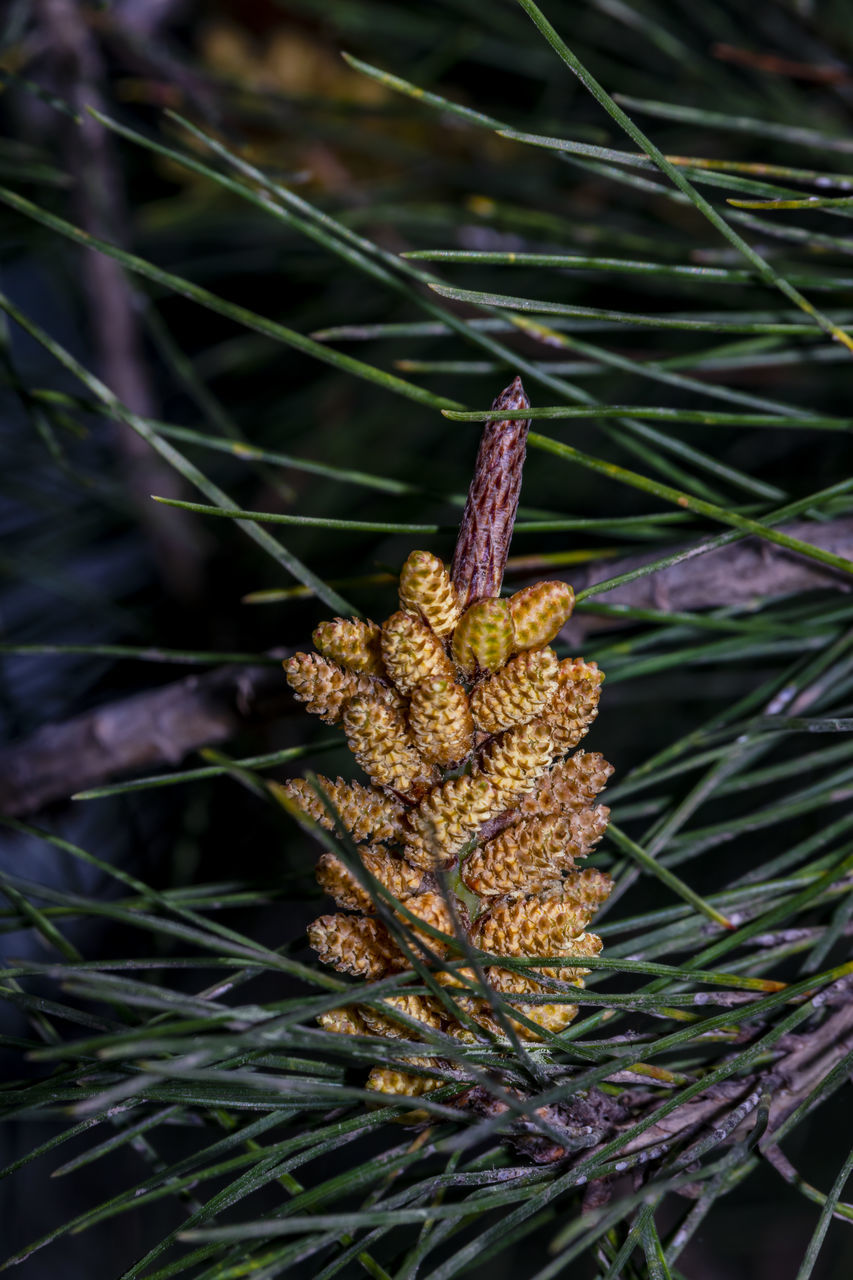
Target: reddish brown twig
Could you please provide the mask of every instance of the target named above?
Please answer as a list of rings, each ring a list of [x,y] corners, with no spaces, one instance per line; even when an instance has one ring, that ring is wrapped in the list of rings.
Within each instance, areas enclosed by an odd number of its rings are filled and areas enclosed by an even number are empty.
[[[518,505],[530,421],[518,418],[496,419],[485,424],[456,544],[451,574],[463,608],[480,599],[499,595]],[[519,376],[493,402],[492,409],[501,412],[524,410],[531,406]]]
[[[724,43],[716,43],[712,48],[712,56],[720,60],[752,68],[756,70],[788,78],[809,81],[820,84],[845,84],[850,82],[850,72],[844,66],[808,63],[779,56],[770,52],[754,51]]]

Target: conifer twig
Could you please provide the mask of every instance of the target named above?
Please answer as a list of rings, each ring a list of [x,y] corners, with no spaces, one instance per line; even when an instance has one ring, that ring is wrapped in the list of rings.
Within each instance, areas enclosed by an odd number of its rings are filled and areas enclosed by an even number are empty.
[[[193,675],[157,688],[107,703],[61,723],[45,725],[25,741],[11,744],[0,751],[0,813],[18,817],[33,813],[56,801],[67,800],[74,792],[97,785],[120,774],[180,763],[192,750],[228,740],[248,724],[268,722],[289,713],[294,703],[281,677],[280,666],[232,665]],[[286,656],[286,650],[275,650],[275,656]]]
[[[496,419],[485,424],[456,544],[451,573],[463,609],[480,599],[497,596],[500,591],[519,500],[529,421],[517,418]],[[518,377],[494,400],[492,408],[497,411],[526,410],[531,404]]]
[[[688,1167],[690,1155],[746,1140],[753,1125],[752,1113],[763,1095],[769,1096],[769,1116],[759,1150],[776,1167],[789,1168],[786,1162],[774,1158],[787,1129],[786,1122],[799,1108],[811,1109],[826,1098],[818,1086],[840,1067],[839,1087],[850,1074],[842,1069],[853,1051],[853,1006],[850,1001],[850,979],[847,975],[820,993],[821,1004],[833,1010],[819,1026],[781,1038],[769,1062],[752,1072],[714,1083],[674,1108],[664,1105],[660,1118],[644,1126],[644,1131],[615,1147],[612,1157],[617,1162],[606,1177],[616,1177],[627,1168],[657,1163],[699,1137],[699,1144],[682,1153],[679,1164]],[[629,1134],[638,1121],[651,1118],[661,1107],[661,1095],[640,1087],[624,1090],[617,1100],[594,1088],[540,1108],[538,1112],[553,1129],[571,1134],[580,1122],[595,1139],[582,1147],[545,1143],[521,1124],[510,1130],[514,1144],[537,1163],[586,1164],[600,1153],[611,1149],[621,1133]],[[475,1085],[454,1103],[496,1120],[508,1112],[506,1106]],[[750,1041],[754,1043],[768,1028],[761,1024]],[[626,1079],[616,1068],[610,1080]],[[686,1184],[681,1193],[691,1197],[691,1184]],[[794,1182],[798,1176],[791,1170],[787,1179]]]

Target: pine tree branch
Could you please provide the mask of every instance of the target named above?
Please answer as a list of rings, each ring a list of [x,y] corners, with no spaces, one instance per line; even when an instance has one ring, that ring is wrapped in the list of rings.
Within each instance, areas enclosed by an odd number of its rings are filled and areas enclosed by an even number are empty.
[[[802,1034],[790,1034],[779,1041],[780,1055],[761,1069],[709,1087],[646,1128],[642,1134],[624,1144],[611,1159],[617,1160],[613,1177],[640,1166],[649,1170],[666,1158],[677,1159],[678,1167],[689,1168],[692,1157],[747,1140],[755,1122],[752,1116],[762,1099],[768,1100],[768,1121],[758,1149],[790,1180],[792,1172],[777,1146],[775,1136],[792,1113],[807,1101],[820,1084],[853,1053],[853,986],[846,976],[821,992],[821,1006],[832,1010],[820,1025]],[[512,1143],[538,1164],[588,1162],[616,1138],[660,1107],[660,1097],[645,1089],[627,1089],[616,1099],[595,1088],[536,1110],[552,1131],[566,1133],[566,1146],[542,1138],[542,1133],[517,1122],[509,1132]],[[454,1105],[497,1119],[508,1107],[478,1085],[461,1096]],[[609,1196],[609,1177],[596,1183],[596,1205],[602,1204]],[[693,1195],[692,1183],[680,1188],[682,1194]],[[813,1105],[818,1105],[827,1094],[817,1091]],[[853,1075],[851,1063],[846,1078]]]
[[[288,713],[293,705],[279,668],[231,665],[110,703],[60,724],[45,726],[29,738],[0,750],[0,812],[21,817],[88,787],[97,786],[130,771],[179,763],[189,752],[226,740],[244,728]],[[823,588],[850,589],[840,575],[792,554],[748,538],[702,556],[700,565],[691,559],[626,584],[607,593],[602,600],[632,607],[687,611],[737,604]],[[786,526],[786,531],[844,556],[853,554],[853,517],[833,521]],[[578,591],[642,565],[656,555],[650,554],[599,563],[571,575],[572,584]],[[571,648],[580,648],[587,635],[605,628],[625,625],[626,619],[589,613],[574,616],[560,636]]]
[[[832,570],[800,556],[749,537],[703,555],[698,561],[693,557],[616,587],[600,597],[603,604],[662,611],[687,612],[710,608],[743,605],[802,592],[823,589],[850,590],[849,580]],[[820,548],[849,557],[853,551],[853,517],[847,516],[823,523],[801,522],[784,526],[784,532]],[[571,583],[576,592],[588,591],[599,582],[630,572],[660,557],[660,550],[612,561],[601,561],[571,572]],[[594,613],[596,598],[593,593],[589,612],[576,613],[561,632],[560,640],[575,648],[592,632],[630,625],[632,619]]]
[[[249,725],[268,722],[289,713],[295,705],[279,665],[229,665],[126,698],[114,701],[62,723],[45,725],[28,739],[0,750],[0,813],[18,817],[35,812],[54,801],[66,800],[74,793],[126,773],[178,764],[187,754],[203,746],[223,742]],[[290,651],[277,650],[271,656],[285,658]]]
[[[499,596],[519,501],[530,420],[496,418],[485,423],[453,557],[451,576],[464,608],[481,599]],[[529,408],[530,403],[519,376],[493,401],[492,408],[497,412]]]

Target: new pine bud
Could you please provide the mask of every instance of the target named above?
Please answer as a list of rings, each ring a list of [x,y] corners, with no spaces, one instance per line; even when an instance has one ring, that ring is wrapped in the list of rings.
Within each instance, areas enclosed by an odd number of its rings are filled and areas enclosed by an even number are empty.
[[[513,625],[508,602],[499,598],[487,598],[472,604],[461,617],[453,633],[452,654],[454,662],[467,677],[479,672],[491,673],[498,671],[506,662],[513,650],[514,640]]]
[[[408,718],[410,732],[420,753],[425,760],[444,766],[455,764],[464,759],[473,748],[473,722],[468,696],[463,688],[451,678],[440,676],[425,681],[414,688],[411,694]]]
[[[298,700],[304,702],[308,711],[318,716],[327,723],[333,724],[339,720],[346,702],[360,690],[360,680],[354,673],[346,671],[328,659],[316,654],[297,653],[283,663],[287,680]]]
[[[453,667],[440,640],[424,621],[403,611],[398,611],[383,624],[381,635],[381,646],[384,665],[389,677],[401,694],[409,694],[422,682],[435,678],[446,678],[453,681],[454,674]]]
[[[380,627],[371,621],[336,619],[319,624],[315,629],[312,636],[315,647],[321,654],[354,673],[380,676],[384,676],[380,644]]]
[[[609,897],[613,888],[612,878],[606,873],[596,868],[588,868],[582,871],[577,871],[567,877],[561,887],[561,896],[563,901],[574,904],[585,909],[597,910]]]
[[[526,1018],[548,1033],[557,1034],[572,1022],[577,1015],[578,1006],[561,1002],[535,1004],[509,1001],[510,1005]],[[489,984],[504,995],[546,995],[549,989],[527,975],[503,969],[491,968],[486,972]],[[540,1035],[522,1022],[511,1018],[512,1025],[521,1038],[529,1040],[542,1039]],[[575,985],[584,985],[580,981]]]
[[[410,834],[405,837],[407,859],[419,867],[430,869],[452,862],[459,850],[484,823],[504,809],[503,797],[487,778],[474,774],[449,779],[433,788],[408,815]]]
[[[332,1010],[319,1014],[316,1020],[323,1030],[338,1034],[367,1035],[371,1033],[356,1008],[346,1007],[339,1009]]]
[[[530,980],[539,978],[556,980],[560,982],[583,987],[583,978],[590,973],[589,968],[575,965],[557,968],[550,966],[546,969],[526,969],[525,977]],[[602,951],[602,939],[596,934],[584,931],[572,940],[568,949],[573,957],[595,957]],[[491,969],[487,971],[489,976],[497,971]],[[548,986],[543,986],[543,990],[547,990]],[[492,981],[491,975],[488,981]]]
[[[391,687],[383,682],[346,670],[327,658],[317,654],[298,653],[283,662],[287,680],[298,700],[303,702],[310,713],[317,715],[326,723],[333,724],[339,720],[349,700],[356,695],[375,696],[390,705],[400,705],[400,698]]]
[[[407,613],[424,620],[437,636],[447,636],[453,631],[461,612],[456,593],[444,564],[439,558],[426,551],[413,551],[407,559],[400,574],[399,589],[400,608]]]
[[[571,941],[582,933],[594,914],[594,907],[579,906],[574,900],[565,898],[561,890],[526,899],[498,900],[488,913],[478,919],[471,934],[478,947],[495,955],[541,957],[571,954]]]
[[[522,650],[541,648],[554,639],[571,614],[574,604],[574,592],[565,582],[549,581],[527,587],[510,597],[508,603],[515,630],[515,649]]]
[[[368,1077],[366,1088],[373,1092],[411,1097],[418,1097],[437,1089],[448,1082],[444,1079],[407,1073],[392,1067],[374,1067]],[[440,1069],[444,1064],[438,1058],[411,1058],[409,1064],[435,1070]]]
[[[537,717],[552,700],[558,688],[558,662],[552,650],[545,648],[537,651],[521,653],[509,660],[501,670],[475,687],[471,695],[471,708],[475,723],[479,729],[489,734],[495,734],[511,727],[523,724]]]
[[[547,1039],[548,1035],[556,1035],[563,1031],[577,1016],[578,1006],[566,1003],[529,1004],[515,1003],[514,1007],[530,1022],[534,1023],[546,1033],[544,1037],[532,1028],[516,1019],[510,1020],[516,1032],[521,1039],[536,1041]]]
[[[433,1030],[442,1030],[441,1005],[433,998],[410,994],[402,994],[386,997],[380,1003],[380,1008],[402,1014],[407,1018]],[[417,1038],[419,1030],[382,1013],[375,1007],[364,1005],[359,1007],[360,1017],[372,1034],[394,1039],[412,1040]]]
[[[468,1017],[492,1034],[503,1034],[494,1019],[493,1009],[488,999],[483,997],[483,980],[470,968],[449,970],[439,970],[434,974],[435,980],[446,989],[455,1009],[457,1017]],[[469,1029],[465,1028],[454,1018],[448,1022],[446,1029],[447,1033],[471,1043],[477,1039]],[[445,1018],[451,1019],[450,1011],[445,1008]]]
[[[342,972],[373,981],[408,967],[407,961],[382,923],[371,917],[335,914],[318,917],[308,928],[308,941],[322,962]]]
[[[403,714],[389,707],[378,698],[358,696],[349,700],[343,715],[343,726],[351,752],[374,784],[406,792],[417,784],[428,784],[435,779],[434,770],[422,759],[410,737]]]
[[[584,931],[571,941],[569,950],[572,957],[594,957],[600,954],[603,946],[602,939],[596,934]],[[590,972],[589,968],[574,966],[547,970],[549,976],[560,981],[580,985],[584,985],[579,981]]]
[[[606,815],[600,815],[597,810],[586,810],[580,813],[568,815],[543,815],[522,820],[481,845],[463,863],[461,874],[466,886],[483,897],[531,894],[559,885],[564,874],[574,868],[576,859],[585,857],[606,829]]]
[[[405,904],[407,910],[430,927],[450,937],[454,936],[454,923],[447,904],[443,896],[437,892],[429,891],[417,895],[407,900]],[[404,926],[411,929],[422,939],[429,952],[445,955],[451,945],[421,930],[400,913],[400,919]]]
[[[486,1036],[475,1034],[473,1030],[459,1022],[450,1023],[445,1030],[456,1039],[470,1044],[481,1043],[487,1038],[506,1041],[508,1037],[505,1027],[496,1018],[493,1008],[487,1000],[468,997],[459,997],[456,1001],[462,1014],[476,1024]]]

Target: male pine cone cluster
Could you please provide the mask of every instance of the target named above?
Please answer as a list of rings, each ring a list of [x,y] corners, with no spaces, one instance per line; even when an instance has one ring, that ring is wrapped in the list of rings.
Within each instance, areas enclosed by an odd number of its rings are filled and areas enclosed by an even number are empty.
[[[381,1035],[418,1041],[419,1026],[470,1040],[479,1035],[507,1036],[507,1027],[465,969],[441,969],[442,958],[459,959],[453,940],[461,928],[473,946],[492,955],[517,958],[597,955],[602,941],[585,928],[612,889],[607,874],[577,866],[605,832],[609,810],[594,803],[613,769],[599,754],[575,750],[597,713],[602,672],[579,658],[559,661],[549,645],[571,613],[574,593],[562,582],[541,582],[510,597],[481,599],[463,611],[444,563],[428,552],[414,551],[402,567],[398,610],[380,627],[369,621],[335,619],[317,626],[313,636],[318,653],[298,653],[284,663],[289,684],[308,711],[344,728],[350,749],[372,785],[319,779],[320,787],[357,845],[363,868],[406,908],[400,915],[421,955],[434,969],[460,1017],[433,995],[397,994],[382,1001],[387,1016],[374,1006],[354,1005],[320,1016],[321,1025],[334,1032]],[[316,878],[342,912],[322,916],[309,927],[309,941],[324,963],[370,982],[411,967],[410,959],[380,919],[366,883],[334,853],[321,856]],[[488,986],[505,996],[539,996],[542,1002],[513,1002],[512,1030],[530,1041],[564,1030],[578,1012],[573,1004],[545,1001],[546,988],[526,973],[493,965],[484,969]],[[440,1078],[381,1068],[370,1073],[369,1089],[415,1096],[443,1083]],[[336,825],[322,796],[305,780],[292,780],[283,791],[299,810],[332,831]],[[546,970],[549,976],[581,987],[586,969],[574,965]],[[438,884],[437,868],[466,886],[468,905]],[[425,1057],[412,1065],[439,1068],[440,1059]]]

